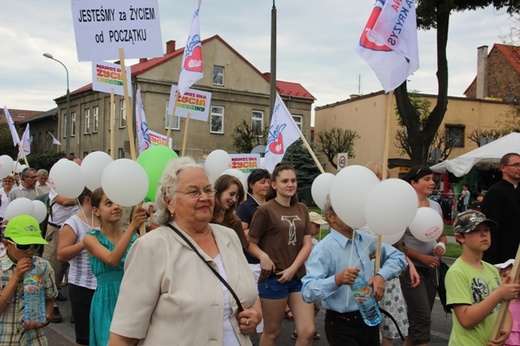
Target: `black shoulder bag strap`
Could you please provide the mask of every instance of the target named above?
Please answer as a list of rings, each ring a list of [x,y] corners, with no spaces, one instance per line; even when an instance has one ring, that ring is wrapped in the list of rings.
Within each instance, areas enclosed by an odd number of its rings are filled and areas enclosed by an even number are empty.
[[[204,258],[199,252],[193,244],[176,228],[170,224],[166,225],[170,228],[185,241],[198,256],[211,270],[228,290],[231,294],[237,303],[238,308],[238,312],[242,312],[244,310],[240,300],[237,295],[231,287],[224,278],[220,275],[218,271],[213,268]]]

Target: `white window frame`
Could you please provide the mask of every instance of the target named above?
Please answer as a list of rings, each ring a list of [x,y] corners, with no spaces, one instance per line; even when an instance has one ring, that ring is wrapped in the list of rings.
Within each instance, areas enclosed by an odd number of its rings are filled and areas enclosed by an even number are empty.
[[[302,133],[303,133],[303,129],[302,131],[303,125],[303,116],[301,115],[292,115],[293,118],[296,124]]]
[[[71,112],[71,137],[74,137],[76,134],[76,112]]]
[[[212,81],[214,86],[224,86],[225,80],[225,68],[224,66],[214,65],[213,68]]]
[[[264,125],[264,112],[262,111],[254,110],[252,111],[251,120],[252,128],[259,127],[260,131],[260,135],[257,135],[257,137],[263,137]]]
[[[125,101],[124,99],[121,99],[119,103],[119,128],[126,128],[127,124],[126,106]]]
[[[210,123],[210,133],[217,134],[224,134],[224,107],[220,106],[211,106]],[[220,118],[221,120],[220,126],[220,130],[213,130],[213,123],[215,118]]]
[[[90,134],[91,119],[90,118],[90,109],[88,108],[87,107],[84,111],[84,134]]]
[[[98,106],[94,106],[93,109],[93,127],[92,131],[93,133],[97,133],[98,132],[99,124],[99,108]]]
[[[170,119],[170,115],[168,114],[169,100],[166,101],[165,114],[165,129],[168,129]],[[171,129],[174,130],[180,130],[180,117],[178,116],[174,116]]]
[[[67,136],[68,119],[67,115],[66,117],[65,115],[63,118],[63,138],[66,138]]]

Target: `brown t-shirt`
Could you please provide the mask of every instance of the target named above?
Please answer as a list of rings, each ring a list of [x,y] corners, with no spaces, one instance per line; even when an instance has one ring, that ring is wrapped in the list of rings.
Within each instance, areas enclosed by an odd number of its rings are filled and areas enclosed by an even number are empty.
[[[302,247],[304,235],[311,235],[309,214],[306,205],[302,203],[296,203],[295,205],[286,207],[281,205],[274,199],[258,207],[254,215],[250,225],[249,236],[259,239],[258,245],[263,251],[267,253],[275,265],[277,273],[288,268],[293,263]],[[300,279],[305,275],[305,266],[303,265],[295,273],[295,278]]]

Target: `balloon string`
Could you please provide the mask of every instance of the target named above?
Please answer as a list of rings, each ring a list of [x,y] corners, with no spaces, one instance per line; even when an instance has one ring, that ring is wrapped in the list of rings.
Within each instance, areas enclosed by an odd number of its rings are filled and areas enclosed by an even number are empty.
[[[80,207],[81,214],[82,214],[85,220],[85,223],[91,227],[92,228],[93,228],[93,211],[91,211],[91,222],[92,224],[90,224],[88,219],[87,218],[85,213],[80,203],[78,198],[75,199]]]
[[[365,247],[359,255],[359,256],[356,262],[353,267],[356,267],[359,262],[361,258],[375,239],[378,239],[376,238],[372,238]],[[353,250],[351,253],[351,257],[352,255]]]

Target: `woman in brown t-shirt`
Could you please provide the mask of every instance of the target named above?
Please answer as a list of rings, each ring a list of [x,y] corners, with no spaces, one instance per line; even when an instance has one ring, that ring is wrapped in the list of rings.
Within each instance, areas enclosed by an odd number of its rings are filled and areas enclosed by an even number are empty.
[[[259,280],[258,287],[264,318],[264,331],[261,337],[261,345],[275,345],[281,331],[286,303],[293,312],[298,338],[299,345],[311,345],[315,331],[314,314],[314,305],[303,302],[301,295],[301,279],[305,274],[305,268],[304,263],[310,253],[312,247],[311,238],[310,221],[307,208],[303,203],[299,203],[296,194],[297,187],[296,172],[292,166],[282,162],[276,166],[272,174],[270,188],[265,204],[259,206],[250,224],[249,237],[249,252],[260,260],[262,272]]]

